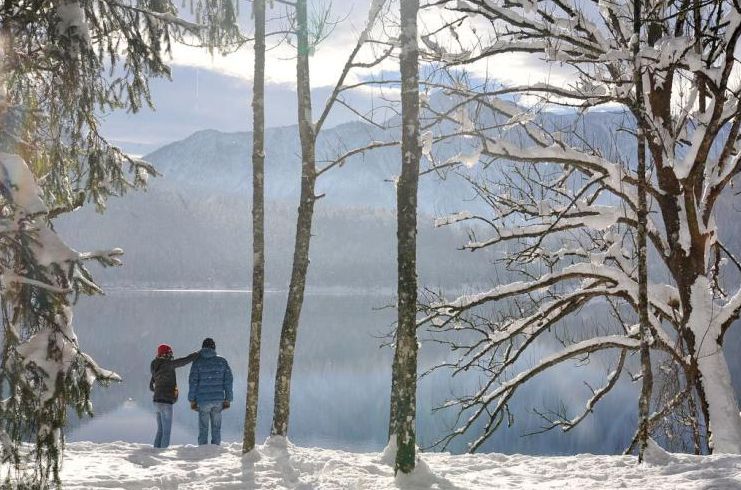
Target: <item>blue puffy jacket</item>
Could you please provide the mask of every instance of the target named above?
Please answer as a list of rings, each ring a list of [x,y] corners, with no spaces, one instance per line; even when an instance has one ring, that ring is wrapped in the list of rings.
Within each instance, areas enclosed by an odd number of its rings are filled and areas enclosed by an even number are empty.
[[[188,400],[199,404],[211,402],[232,401],[233,397],[232,385],[233,381],[232,373],[227,361],[223,358],[217,355],[214,349],[204,348],[200,350],[198,358],[193,363],[190,371]]]

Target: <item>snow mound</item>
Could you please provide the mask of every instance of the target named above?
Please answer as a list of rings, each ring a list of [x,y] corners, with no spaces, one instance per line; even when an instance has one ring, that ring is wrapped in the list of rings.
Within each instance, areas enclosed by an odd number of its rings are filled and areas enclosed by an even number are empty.
[[[649,464],[658,466],[662,466],[676,462],[676,458],[670,453],[665,450],[650,437],[647,442],[647,446],[644,452],[644,461]]]
[[[293,446],[287,438],[283,436],[273,435],[266,440],[263,449],[266,453],[270,453],[281,454],[286,453]]]
[[[256,448],[259,458],[241,456],[241,443],[231,443],[220,446],[172,446],[167,449],[154,449],[147,445],[121,442],[111,443],[71,442],[66,447],[62,478],[65,490],[92,490],[105,488],[203,490],[228,489],[269,489],[273,490],[302,489],[348,489],[389,490],[394,489],[481,490],[494,488],[521,489],[545,489],[568,488],[579,490],[625,488],[677,489],[712,488],[724,489],[741,488],[741,456],[723,455],[707,456],[672,455],[672,466],[638,465],[634,456],[583,455],[559,457],[493,454],[455,455],[444,453],[422,453],[415,472],[395,478],[392,467],[382,461],[381,453],[356,453],[318,448],[304,448],[290,444],[286,439],[271,439]]]
[[[416,459],[415,469],[409,474],[397,473],[395,481],[400,488],[425,488],[455,488],[452,484],[436,476],[425,462],[418,456]]]
[[[397,445],[396,436],[390,438],[388,443],[382,452],[379,463],[394,467],[395,463],[396,456],[397,450]]]
[[[243,463],[248,464],[253,464],[258,461],[262,460],[262,456],[257,448],[253,448],[252,450],[242,455]]]

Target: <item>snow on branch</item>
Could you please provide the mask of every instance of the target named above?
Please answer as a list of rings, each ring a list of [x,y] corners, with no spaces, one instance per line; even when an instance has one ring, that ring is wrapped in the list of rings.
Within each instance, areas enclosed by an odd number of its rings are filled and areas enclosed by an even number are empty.
[[[482,335],[491,327],[491,337],[467,347],[464,357],[448,364],[459,367],[483,351],[505,363],[537,336],[537,322],[557,305],[578,305],[590,289],[609,301],[619,299],[634,313],[637,307],[636,269],[637,189],[642,185],[649,197],[647,238],[660,260],[649,269],[650,348],[668,351],[676,379],[682,376],[695,392],[683,398],[680,384],[671,386],[678,398],[661,417],[685,405],[696,422],[706,417],[704,427],[715,451],[741,453],[741,422],[722,347],[723,336],[741,315],[741,291],[736,284],[723,284],[723,269],[739,265],[719,244],[720,229],[733,221],[716,219],[716,206],[741,172],[741,93],[736,78],[738,42],[741,37],[741,7],[732,2],[708,2],[689,10],[675,2],[646,4],[639,19],[645,28],[634,37],[632,5],[606,1],[593,6],[574,0],[452,0],[444,3],[449,10],[468,14],[495,27],[487,38],[481,35],[473,21],[451,23],[459,52],[432,52],[447,64],[450,83],[444,90],[456,97],[456,107],[476,116],[466,128],[459,124],[461,138],[475,138],[486,164],[475,178],[461,170],[490,212],[467,215],[465,220],[489,225],[492,234],[479,239],[480,229],[471,229],[468,250],[488,248],[502,252],[510,279],[492,289],[428,305],[439,314],[429,322],[453,334],[452,323]],[[569,69],[573,76],[561,86],[548,82],[490,88],[463,69],[499,65],[499,54],[540,53],[544,63]],[[466,400],[480,402],[475,417],[489,417],[482,436],[471,445],[476,449],[503,420],[510,391],[506,382],[499,389],[461,399],[465,411]],[[650,173],[646,182],[639,182],[635,167],[637,142],[645,138]],[[517,305],[510,319],[494,321],[480,308],[494,302]],[[617,107],[607,118],[593,110],[607,101]],[[594,141],[602,135],[588,126],[594,122],[606,128],[609,141]],[[471,367],[481,367],[493,383],[501,373],[476,362]],[[551,420],[554,427],[578,420],[559,415]],[[564,114],[562,106],[571,104],[579,110]],[[633,330],[626,322],[625,333],[632,343]],[[471,428],[471,421],[452,436],[456,437]],[[443,45],[431,36],[427,46]],[[438,223],[458,222],[455,215]],[[702,401],[702,411],[694,403],[695,396]]]
[[[0,413],[14,432],[24,437],[29,427],[36,427],[35,434],[39,479],[44,482],[55,465],[53,458],[63,441],[62,429],[66,423],[66,409],[71,406],[80,414],[91,412],[89,400],[90,390],[95,382],[104,384],[121,380],[116,374],[102,368],[87,354],[81,350],[72,322],[71,293],[99,293],[100,289],[83,266],[83,261],[96,260],[104,265],[119,265],[120,250],[80,253],[67,246],[50,226],[48,212],[39,185],[24,160],[17,154],[0,153],[0,206],[11,225],[0,231],[4,251],[0,263],[0,292],[4,299],[2,312],[4,329],[3,365],[0,371],[0,380],[6,388],[7,399],[0,405]],[[5,454],[17,454],[19,441],[13,439],[5,449]]]
[[[448,314],[469,309],[491,301],[498,301],[509,297],[530,293],[549,288],[557,283],[572,280],[597,279],[608,283],[617,290],[623,291],[630,295],[637,302],[635,291],[637,287],[636,281],[623,271],[609,265],[601,264],[598,256],[594,255],[592,262],[586,262],[578,263],[568,266],[557,272],[542,275],[531,281],[518,281],[494,287],[488,291],[480,293],[463,295],[450,302],[432,304],[431,307],[444,314]],[[659,297],[653,297],[652,304],[655,308],[668,314],[674,310]]]
[[[196,32],[207,29],[209,26],[188,21],[178,16],[171,12],[157,12],[153,10],[146,9],[130,4],[126,4],[116,0],[101,0],[110,6],[139,13],[148,18],[155,19],[169,24],[173,24],[187,29],[191,31]]]
[[[473,219],[473,215],[470,212],[465,211],[443,217],[437,218],[434,221],[434,226],[437,227],[445,226],[460,222],[469,220]]]

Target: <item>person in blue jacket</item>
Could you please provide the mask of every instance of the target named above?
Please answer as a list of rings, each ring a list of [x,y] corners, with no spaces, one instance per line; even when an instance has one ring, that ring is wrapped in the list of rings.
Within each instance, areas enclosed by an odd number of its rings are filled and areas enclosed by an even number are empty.
[[[233,376],[228,363],[224,358],[217,355],[215,341],[211,338],[205,338],[203,342],[198,357],[192,364],[189,377],[189,388],[188,399],[193,410],[198,411],[199,423],[198,445],[208,444],[209,424],[211,429],[211,444],[221,444],[221,413],[223,409],[228,409],[233,399]]]

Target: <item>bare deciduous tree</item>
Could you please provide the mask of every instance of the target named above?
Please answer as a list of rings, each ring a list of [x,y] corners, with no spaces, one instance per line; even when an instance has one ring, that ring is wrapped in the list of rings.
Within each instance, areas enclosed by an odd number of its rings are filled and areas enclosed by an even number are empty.
[[[295,5],[296,16],[298,120],[302,159],[301,186],[293,259],[293,264],[285,312],[282,324],[278,363],[276,373],[274,410],[271,435],[286,436],[288,432],[290,405],[290,389],[297,334],[304,295],[309,264],[309,251],[313,221],[314,204],[321,196],[316,196],[315,187],[317,177],[345,160],[348,156],[342,155],[321,169],[317,169],[315,152],[316,140],[332,109],[339,100],[340,94],[348,88],[344,86],[350,70],[357,68],[372,68],[389,56],[389,50],[385,51],[370,61],[358,61],[358,56],[363,46],[370,42],[370,33],[385,2],[376,0],[371,4],[367,23],[344,65],[338,80],[317,121],[313,121],[311,102],[311,89],[309,65],[309,57],[314,47],[309,38],[309,20],[305,0],[298,0]],[[323,37],[316,32],[312,37],[316,42]],[[319,21],[317,29],[321,30],[324,21]]]
[[[624,353],[640,349],[640,326],[625,325],[622,331],[577,340],[525,370],[517,362],[535,341],[598,297],[615,301],[639,313],[640,296],[633,238],[639,225],[639,189],[642,180],[624,152],[609,153],[589,144],[584,133],[550,123],[511,101],[512,93],[538,100],[541,107],[575,107],[587,122],[592,108],[608,105],[621,107],[630,115],[632,130],[646,135],[647,158],[655,171],[644,187],[650,202],[646,233],[656,265],[669,279],[651,281],[646,292],[651,351],[669,360],[680,382],[676,393],[657,407],[648,424],[653,425],[677,408],[698,399],[699,418],[704,419],[712,452],[741,453],[741,420],[722,347],[724,336],[741,312],[741,290],[726,280],[728,268],[741,269],[741,264],[720,240],[714,215],[717,203],[741,169],[738,147],[741,109],[740,90],[731,77],[741,26],[741,9],[730,1],[701,2],[693,8],[689,2],[643,2],[640,37],[633,34],[631,4],[604,1],[593,8],[575,1],[463,0],[445,3],[449,9],[467,14],[490,27],[491,38],[478,37],[466,50],[430,53],[459,67],[507,53],[533,53],[574,70],[574,82],[565,86],[543,83],[482,90],[457,86],[450,90],[467,101],[466,109],[500,118],[506,130],[476,131],[477,150],[484,159],[517,162],[511,169],[518,178],[502,177],[498,183],[478,182],[475,188],[493,211],[492,215],[469,213],[447,221],[475,220],[491,227],[492,237],[472,240],[465,248],[474,250],[508,244],[510,266],[518,268],[524,279],[453,300],[441,299],[429,307],[430,319],[442,329],[453,329],[457,322],[478,339],[467,345],[455,369],[483,369],[489,379],[479,391],[450,402],[468,416],[444,443],[483,422],[482,432],[470,446],[475,451],[506,418],[508,402],[524,383],[556,364],[604,351],[617,352],[616,369],[585,407],[588,413],[621,374]],[[501,302],[514,305],[512,315],[479,315],[483,306]],[[578,417],[559,423],[564,430],[583,419]]]

